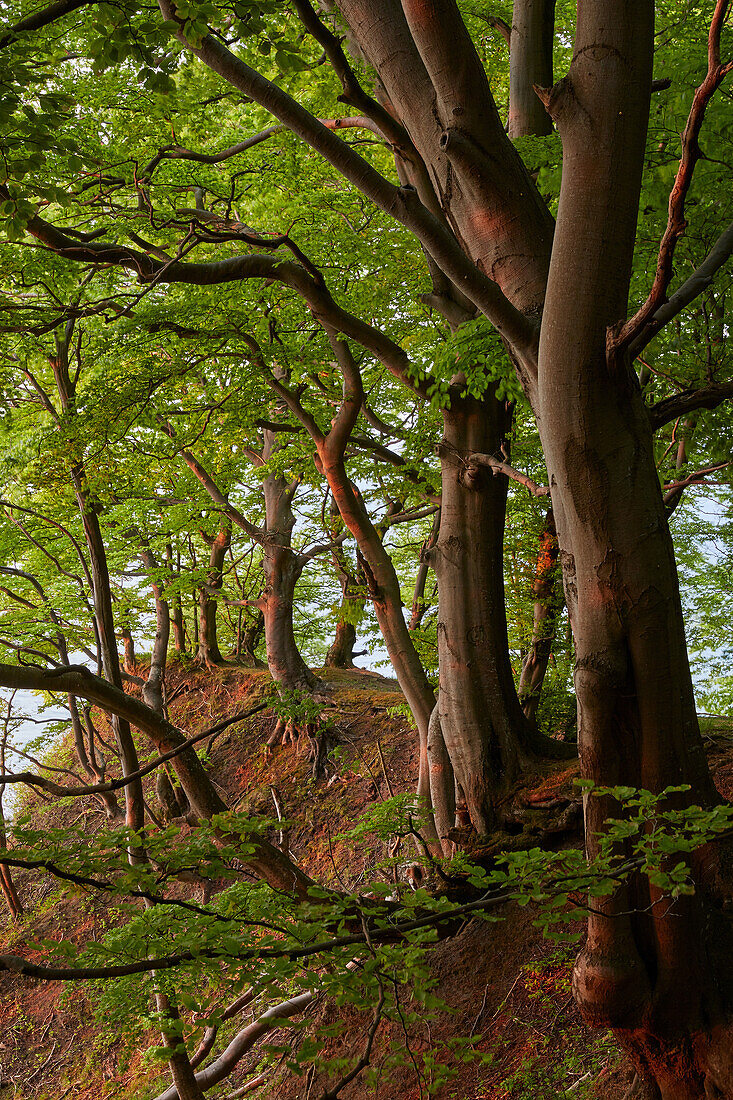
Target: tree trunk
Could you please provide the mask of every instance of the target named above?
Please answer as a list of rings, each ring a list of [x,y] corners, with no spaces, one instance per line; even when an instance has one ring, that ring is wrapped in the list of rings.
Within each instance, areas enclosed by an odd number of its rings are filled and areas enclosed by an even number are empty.
[[[216,593],[221,590],[223,582],[223,565],[226,553],[231,543],[231,526],[228,521],[222,520],[219,531],[215,537],[203,536],[210,548],[210,554],[206,588],[201,589],[199,595],[199,626],[197,655],[200,662],[209,668],[226,663],[219,649],[217,633],[217,595],[212,596],[212,591]]]
[[[162,1032],[163,1043],[168,1052],[168,1063],[178,1100],[204,1100],[204,1095],[186,1051],[180,1027],[180,1018],[178,1010],[171,1002],[168,996],[160,992],[155,995],[157,1011],[170,1023]]]
[[[83,461],[72,461],[69,471],[77,502],[89,554],[96,624],[102,665],[105,677],[114,687],[122,690],[122,678],[116,637],[109,572],[105,547],[98,516],[99,506],[89,492],[86,470]],[[69,374],[68,350],[73,330],[73,321],[67,323],[63,337],[57,335],[57,355],[51,362],[62,409],[67,415],[76,416],[75,399],[75,386]],[[123,776],[138,770],[138,758],[129,723],[117,716],[113,716],[111,722],[118,748]],[[140,830],[144,823],[144,807],[141,781],[137,779],[125,786],[126,824],[130,829]]]
[[[170,600],[171,608],[171,624],[173,631],[175,653],[182,654],[186,653],[186,643],[185,628],[180,591],[175,591]],[[166,547],[166,559],[169,570],[174,576],[174,559],[172,547],[169,543]],[[175,564],[175,575],[180,576],[180,553]]]
[[[521,766],[521,742],[529,736],[526,719],[519,705],[509,659],[503,577],[503,539],[507,481],[483,469],[469,476],[462,461],[471,451],[498,453],[511,419],[505,407],[490,394],[481,401],[460,397],[462,382],[454,384],[449,409],[444,410],[444,440],[440,449],[442,464],[442,498],[440,530],[437,544],[430,554],[439,590],[438,648],[440,676],[439,712],[444,741],[454,769],[460,803],[464,801],[471,823],[478,834],[485,834],[496,826],[496,802],[516,778]]]
[[[354,668],[354,650],[356,642],[356,627],[341,616],[337,623],[333,641],[326,654],[325,663],[326,667],[349,669]]]
[[[341,586],[342,598],[334,639],[327,653],[325,661],[326,667],[353,668],[357,631],[354,623],[355,611],[361,612],[364,604],[364,586],[353,573],[342,547],[336,547],[332,554],[332,561]],[[335,538],[338,532],[332,526],[331,536]]]
[[[163,716],[165,712],[165,680],[171,620],[169,603],[165,598],[163,588],[157,580],[151,579],[151,586],[154,598],[156,614],[156,629],[151,656],[149,671],[142,689],[143,702],[159,715]],[[183,791],[176,792],[169,775],[166,766],[160,766],[156,774],[156,796],[164,817],[169,820],[183,816],[190,807]],[[149,546],[143,546],[140,555],[141,561],[153,578],[158,567],[156,560]]]
[[[16,922],[20,920],[24,914],[24,908],[14,883],[10,867],[0,863],[0,887],[12,919]],[[4,782],[0,787],[0,852],[7,851],[7,841],[5,827],[5,819],[2,804],[2,798],[5,787]],[[4,751],[5,746],[3,743],[2,759],[1,764],[3,773],[5,771]]]
[[[569,75],[547,98],[563,141],[564,165],[557,228],[540,343],[538,420],[549,473],[569,612],[575,638],[579,744],[582,775],[599,785],[628,785],[660,792],[669,785],[689,784],[689,803],[715,800],[697,724],[674,557],[654,461],[650,427],[630,363],[612,339],[626,313],[650,95],[654,28],[652,0],[587,0],[579,5],[574,57]],[[584,1017],[594,1025],[613,1028],[645,1079],[653,1081],[663,1100],[733,1096],[733,1060],[731,1056],[731,937],[714,890],[720,859],[707,852],[698,861],[697,895],[672,901],[641,876],[607,898],[593,899],[587,941],[575,967],[574,988]],[[592,856],[604,818],[619,811],[608,797],[587,799],[586,838]]]
[[[552,121],[535,90],[535,86],[542,88],[551,87],[553,80],[553,47],[555,12],[555,0],[518,0],[514,3],[510,41],[510,97],[508,119],[508,132],[511,139],[526,135],[545,135],[552,133]]]
[[[20,921],[24,914],[24,909],[11,875],[10,868],[4,865],[0,866],[0,888],[7,904],[11,917],[14,922]]]
[[[291,549],[291,537],[295,519],[292,509],[292,501],[298,482],[288,483],[281,475],[269,475],[263,485],[266,508],[266,531],[263,549],[263,568],[266,584],[259,604],[264,617],[268,669],[275,683],[284,691],[313,692],[322,684],[305,663],[295,640],[293,617],[295,587],[307,561]],[[265,432],[265,455],[269,455],[274,445],[274,433]]]
[[[403,121],[429,169],[438,209],[481,269],[490,272],[516,307],[531,316],[542,309],[553,231],[552,218],[512,146],[507,146],[483,69],[453,2],[433,2],[429,16],[418,0],[406,0],[378,18],[375,0],[338,0],[363,52],[375,66],[393,111]],[[438,581],[439,605],[440,728],[472,826],[481,834],[496,825],[495,802],[520,771],[522,741],[531,742],[531,730],[518,702],[509,660],[503,586],[503,540],[506,486],[482,473],[471,486],[461,474],[460,459],[477,449],[496,454],[511,424],[505,408],[489,393],[481,403],[461,401],[458,378],[443,420],[447,448],[443,456],[443,507],[438,545],[431,555]],[[533,85],[551,82],[554,0],[517,0],[513,21],[509,124],[513,135],[550,132],[551,124]],[[454,328],[470,316],[455,286],[432,298]],[[503,148],[502,158],[490,158],[482,151]],[[523,208],[521,216],[512,214],[518,200]]]
[[[540,539],[540,547],[537,557],[533,593],[535,597],[533,616],[533,630],[530,648],[523,665],[518,690],[519,699],[525,714],[530,721],[535,721],[562,604],[560,573],[558,562],[559,552],[554,516],[550,507],[547,513],[543,530]]]
[[[134,640],[132,635],[128,627],[123,627],[120,631],[123,643],[123,667],[125,672],[131,675],[135,673],[136,662]]]
[[[262,668],[266,666],[258,657],[256,651],[264,633],[264,616],[259,606],[254,609],[254,618],[240,625],[237,643],[237,658],[248,667],[257,668]]]
[[[435,516],[430,535],[423,544],[420,551],[418,570],[416,575],[409,624],[410,631],[414,631],[421,623],[428,606],[425,596],[426,585],[430,567],[430,553],[436,544],[439,533],[441,514],[439,509]]]
[[[84,730],[76,699],[72,694],[67,694],[67,703],[70,715],[76,753],[80,764],[91,780],[96,784],[104,783],[106,770],[104,764],[97,761],[96,757],[91,757],[85,744]],[[109,821],[118,821],[124,817],[120,808],[116,795],[113,791],[102,792],[99,796],[104,804],[106,815]],[[93,744],[93,726],[90,732],[90,744]],[[69,663],[67,658],[63,663]]]

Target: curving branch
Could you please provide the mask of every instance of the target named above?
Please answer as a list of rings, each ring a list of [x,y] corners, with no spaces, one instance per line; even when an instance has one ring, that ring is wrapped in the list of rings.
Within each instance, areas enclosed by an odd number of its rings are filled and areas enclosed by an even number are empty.
[[[267,708],[270,704],[266,702],[246,711],[238,713],[181,742],[177,747],[162,754],[144,766],[120,778],[92,785],[82,785],[71,787],[62,785],[30,772],[0,774],[0,783],[20,783],[41,788],[51,794],[61,797],[78,797],[112,792],[123,788],[130,783],[151,773],[162,764],[174,759],[190,747],[209,737],[213,737],[228,727],[253,715]]]
[[[137,699],[92,673],[85,666],[70,666],[50,670],[35,666],[17,666],[0,664],[0,686],[33,691],[61,691],[83,698],[133,725],[147,735],[162,755],[174,749],[178,751],[172,755],[173,767],[195,815],[206,820],[227,811],[228,807],[218,793],[192,746],[185,744],[186,739],[182,731]],[[278,849],[262,838],[250,834],[245,840],[252,853],[242,859],[256,874],[276,888],[297,896],[306,896],[311,882],[307,875]]]
[[[349,145],[338,137],[290,95],[249,66],[212,35],[205,36],[197,47],[188,41],[182,27],[178,33],[179,40],[210,69],[275,116],[292,132],[308,144],[379,208],[413,233],[443,271],[478,308],[489,318],[500,333],[514,348],[529,359],[534,358],[538,335],[538,326],[513,305],[495,282],[483,273],[466,254],[446,223],[424,206],[414,188],[396,186],[374,168]],[[164,18],[177,21],[173,0],[158,0]]]
[[[343,50],[340,39],[325,26],[308,0],[293,0],[294,6],[303,25],[309,33],[321,46],[342,87],[342,94],[339,99],[363,112],[370,122],[370,127],[390,142],[403,158],[414,161],[419,160],[419,155],[406,129],[387,109],[365,91],[359,82]]]
[[[660,401],[650,407],[647,411],[653,432],[667,424],[698,409],[714,409],[733,396],[733,382],[727,383],[715,383],[696,389],[688,389]]]
[[[289,999],[268,1009],[263,1015],[243,1029],[233,1038],[221,1055],[208,1066],[195,1075],[197,1084],[202,1091],[207,1091],[230,1075],[243,1056],[249,1051],[260,1038],[278,1026],[285,1020],[304,1011],[316,1000],[318,994],[312,990]],[[179,1090],[174,1085],[157,1095],[156,1100],[179,1100]]]
[[[28,16],[12,26],[0,39],[0,50],[12,44],[21,34],[31,31],[38,30],[55,22],[79,8],[95,4],[99,0],[59,0]]]
[[[710,286],[718,272],[730,258],[733,253],[733,222],[721,234],[704,260],[681,286],[666,301],[662,303],[629,344],[629,354],[633,358],[639,355],[658,332]]]
[[[232,504],[200,462],[187,447],[179,447],[179,452],[190,469],[206,490],[213,501],[220,506],[225,515],[245,532],[248,536],[260,546],[264,545],[266,536],[260,528],[253,524]],[[178,436],[175,430],[161,415],[158,419],[159,428],[174,442]]]
[[[141,251],[112,243],[80,242],[36,215],[27,225],[28,232],[51,251],[63,258],[77,262],[98,265],[113,264],[134,272],[142,283],[177,283],[190,285],[209,286],[248,279],[260,279],[281,283],[294,291],[306,302],[315,318],[320,323],[353,339],[373,355],[397,378],[415,393],[424,397],[427,393],[427,381],[414,381],[416,372],[403,348],[385,333],[350,313],[336,303],[321,276],[309,263],[303,265],[262,254],[240,256],[206,263],[183,262],[179,260],[161,261]],[[265,242],[269,247],[276,248],[290,239],[283,236]],[[264,238],[256,238],[260,245]]]
[[[611,342],[616,351],[638,344],[641,333],[665,303],[668,289],[673,275],[673,264],[677,243],[686,230],[685,204],[692,182],[696,165],[701,155],[699,138],[708,104],[725,77],[733,68],[733,62],[722,63],[720,50],[721,34],[731,0],[717,0],[708,35],[708,67],[705,77],[696,90],[682,137],[682,149],[680,162],[669,198],[667,224],[660,244],[654,281],[646,301],[632,318],[627,321]],[[655,331],[662,327],[659,323]]]

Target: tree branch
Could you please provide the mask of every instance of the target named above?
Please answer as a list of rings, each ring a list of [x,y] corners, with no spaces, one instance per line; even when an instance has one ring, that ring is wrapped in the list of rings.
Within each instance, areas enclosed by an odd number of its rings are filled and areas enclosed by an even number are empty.
[[[23,783],[27,785],[39,787],[59,797],[78,797],[105,793],[118,790],[156,770],[162,764],[173,759],[190,747],[209,737],[214,736],[230,726],[251,716],[269,707],[269,702],[265,702],[247,711],[240,712],[193,736],[184,740],[175,748],[160,755],[146,765],[123,777],[98,784],[67,787],[30,772],[0,774],[0,783]]]
[[[192,452],[184,447],[180,447],[179,452],[191,470],[204,487],[213,501],[220,506],[228,518],[243,530],[254,541],[262,547],[265,540],[265,534],[261,529],[250,522],[228,499],[221,491],[212,478]],[[163,417],[158,417],[158,422],[161,429],[171,440],[176,440],[177,436],[175,430],[169,422],[165,421]]]
[[[495,476],[501,474],[523,485],[534,495],[538,497],[546,497],[550,495],[550,490],[548,486],[540,485],[528,476],[517,470],[505,461],[492,456],[480,453],[471,453],[465,460],[467,474],[473,474],[478,467],[490,468]]]
[[[682,137],[681,159],[669,199],[667,225],[660,244],[654,281],[646,301],[633,317],[626,322],[611,342],[617,351],[636,343],[641,332],[665,302],[673,271],[673,262],[677,244],[687,227],[685,215],[685,203],[692,181],[696,165],[700,157],[699,136],[709,102],[731,68],[733,63],[722,64],[720,53],[721,33],[731,0],[717,0],[708,35],[708,68],[705,78],[696,90]]]
[[[181,28],[177,36],[204,64],[276,117],[290,130],[307,143],[378,207],[414,234],[444,272],[491,321],[503,337],[519,352],[529,359],[535,355],[538,333],[537,326],[512,305],[496,283],[483,274],[465,253],[447,225],[425,207],[413,187],[396,187],[293,98],[232,53],[222,42],[210,35],[205,36],[199,46],[192,46]],[[165,19],[176,20],[174,0],[158,0]]]
[[[7,47],[22,33],[40,29],[60,19],[81,7],[90,6],[98,0],[58,0],[58,1],[39,11],[28,16],[11,27],[0,39],[0,49]]]
[[[717,273],[729,259],[733,251],[733,222],[721,234],[705,259],[683,284],[663,303],[640,329],[629,345],[629,353],[632,359],[637,357],[659,331],[711,285]]]
[[[707,467],[697,471],[685,478],[678,481],[667,483],[663,486],[664,491],[663,500],[665,504],[669,504],[674,501],[680,490],[691,484],[705,483],[704,479],[709,474],[731,466],[731,460],[723,463]]]
[[[713,409],[717,407],[729,398],[733,397],[733,382],[726,383],[714,383],[698,389],[688,389],[656,403],[647,410],[652,429],[656,431],[668,423],[698,409]]]

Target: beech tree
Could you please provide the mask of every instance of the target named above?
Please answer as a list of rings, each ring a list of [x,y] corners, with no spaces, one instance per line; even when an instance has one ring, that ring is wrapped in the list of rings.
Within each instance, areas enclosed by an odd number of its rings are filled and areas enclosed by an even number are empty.
[[[723,317],[725,271],[733,246],[727,167],[704,152],[705,133],[723,139],[732,129],[721,87],[732,68],[729,0],[687,6],[680,33],[672,0],[579,0],[572,11],[549,0],[516,0],[510,21],[450,0],[293,0],[286,14],[267,2],[220,7],[160,0],[160,20],[131,6],[99,8],[114,28],[87,19],[83,2],[62,3],[21,18],[0,41],[17,68],[8,83],[24,86],[45,111],[15,112],[2,197],[20,253],[33,249],[80,287],[73,306],[57,306],[48,333],[84,314],[142,320],[148,307],[162,317],[184,288],[201,288],[200,305],[221,289],[222,330],[257,382],[264,378],[314,452],[308,476],[324,480],[354,541],[383,640],[418,729],[421,764],[417,790],[432,807],[424,836],[433,855],[448,854],[456,821],[481,837],[501,827],[500,801],[532,756],[561,751],[540,735],[517,696],[507,635],[502,554],[508,481],[551,501],[574,649],[580,765],[583,778],[601,788],[642,788],[680,808],[717,802],[699,732],[669,516],[681,493],[727,459],[687,472],[698,416],[731,396],[716,357],[728,334]],[[665,1099],[732,1095],[729,860],[722,842],[697,854],[694,893],[667,905],[668,891],[640,873],[594,901],[574,980],[575,996],[590,1024],[614,1029],[651,1093]],[[89,132],[94,117],[112,121],[121,102],[111,89],[80,119],[64,118],[63,90],[40,94],[33,53],[49,25],[62,30],[99,71],[136,62],[145,88],[181,86],[171,145],[139,125],[133,163],[115,161]],[[403,614],[400,576],[352,474],[359,448],[399,470],[428,506],[440,505],[440,528],[428,555],[439,590],[437,698]],[[125,722],[131,716],[161,750],[180,742],[167,726],[124,699],[96,513],[76,486],[92,572],[95,616],[106,685],[54,669],[57,683],[112,709],[126,776],[140,770]],[[231,171],[226,182],[188,176],[186,166],[223,164],[274,141],[290,142],[318,176],[308,234],[289,223],[251,229],[264,209]],[[341,268],[331,272],[328,232],[313,227],[329,189],[342,192],[406,249],[404,284],[371,276],[369,247],[345,246]],[[443,421],[440,497],[404,454],[405,423],[389,424],[390,408],[371,409],[369,383],[388,376],[418,404],[432,401]],[[695,310],[703,309],[710,360],[702,375],[692,371],[673,394],[661,389],[659,362],[698,327]],[[523,400],[534,416],[547,475],[541,482],[519,469],[510,448],[513,407]],[[286,855],[259,844],[249,864],[280,888],[308,892]],[[222,808],[194,761],[181,752],[176,767],[191,806],[206,817]],[[238,104],[225,119],[238,130],[237,142],[205,152],[178,143],[200,144],[219,101],[230,96]],[[586,799],[586,852],[598,855],[603,821],[618,814],[618,799],[612,794]],[[282,336],[273,317],[273,283],[284,314],[313,317],[308,342]],[[676,462],[664,487],[654,433],[675,423]],[[50,159],[36,151],[55,119],[71,136]],[[3,666],[0,683],[41,688],[48,676]],[[554,614],[539,589],[538,634],[527,677],[542,663],[542,621]],[[128,826],[141,822],[133,782],[126,786]],[[12,306],[27,328],[32,310],[18,289]],[[409,335],[417,321],[438,326],[438,339]],[[508,45],[508,86],[493,60]],[[655,16],[663,27],[655,83]],[[209,588],[218,588],[221,562],[213,560]],[[370,303],[363,284],[378,283],[377,303]],[[331,118],[340,101],[357,114]]]

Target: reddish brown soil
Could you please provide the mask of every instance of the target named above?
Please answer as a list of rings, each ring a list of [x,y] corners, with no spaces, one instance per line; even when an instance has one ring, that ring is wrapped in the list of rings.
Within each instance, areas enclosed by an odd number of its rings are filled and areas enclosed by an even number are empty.
[[[427,1097],[441,1066],[450,1066],[454,1075],[435,1092],[439,1100],[622,1100],[632,1076],[609,1036],[590,1032],[579,1018],[568,986],[574,947],[552,945],[534,928],[532,910],[513,906],[492,923],[474,920],[429,952],[435,991],[450,1008],[404,1029],[397,1020],[380,1025],[370,1059],[374,1080],[361,1076],[343,1090],[342,1100],[417,1100]],[[416,770],[416,740],[405,717],[389,713],[403,701],[395,683],[374,675],[326,670],[334,690],[333,716],[340,749],[325,779],[313,780],[306,746],[264,748],[275,718],[265,711],[215,737],[208,754],[211,774],[230,807],[275,819],[274,791],[284,817],[293,821],[288,843],[296,859],[321,883],[358,889],[373,878],[375,864],[387,854],[384,842],[367,842],[357,851],[337,834],[382,798],[413,788]],[[146,1100],[167,1085],[167,1074],[142,1060],[142,1047],[156,1041],[153,1031],[141,1038],[141,1050],[130,1057],[112,1035],[101,1043],[94,1017],[94,996],[80,987],[63,993],[61,986],[0,975],[0,1094],[19,1100]],[[48,881],[20,874],[16,877],[30,916],[18,927],[0,924],[0,950],[42,959],[32,941],[65,936],[82,945],[121,918],[98,897],[60,896]],[[174,667],[168,681],[172,719],[190,734],[256,702],[270,689],[267,674],[229,667],[210,673]],[[342,1031],[328,1040],[322,1058],[347,1057],[352,1065],[362,1052],[373,1016],[323,1001],[308,1011],[305,1031],[284,1028],[267,1036],[268,1044],[298,1044],[314,1022],[340,1025]],[[576,767],[562,764],[538,768],[534,782],[516,791],[506,812],[524,817],[571,803]],[[250,1095],[256,1100],[320,1100],[339,1076],[320,1067],[298,1077],[281,1063],[265,1070],[266,1082]],[[726,731],[712,731],[711,760],[721,794],[733,797],[733,760]],[[245,1058],[225,1085],[206,1095],[220,1100],[260,1073],[261,1045]],[[462,1063],[451,1041],[472,1036],[484,1059]],[[103,828],[102,814],[90,799],[81,806],[87,830]],[[79,806],[55,812],[55,825],[79,820]],[[390,1046],[401,1052],[403,1065],[387,1065]],[[201,897],[197,887],[181,886],[182,896]],[[405,865],[413,859],[411,849],[402,847]],[[29,795],[28,806],[40,808],[38,796]],[[423,1061],[433,1051],[437,1068]]]

